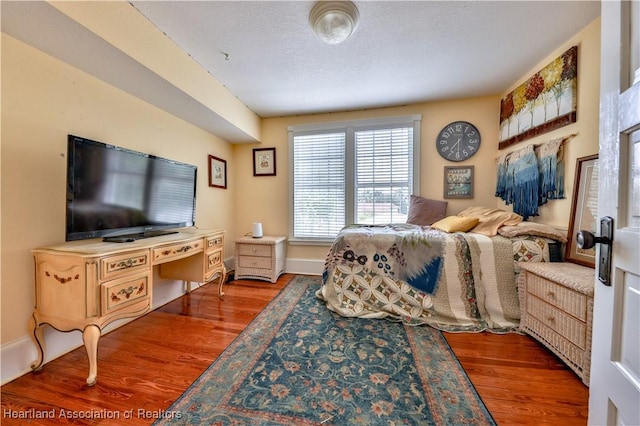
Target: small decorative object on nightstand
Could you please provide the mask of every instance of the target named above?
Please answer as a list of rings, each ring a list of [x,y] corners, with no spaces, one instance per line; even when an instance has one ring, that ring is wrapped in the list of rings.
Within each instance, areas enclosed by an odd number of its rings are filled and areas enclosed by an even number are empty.
[[[235,279],[256,279],[269,281],[274,283],[284,271],[284,267],[286,254],[286,237],[264,236],[260,238],[243,237],[235,241]]]
[[[549,263],[523,262],[519,264],[523,270],[518,280],[521,311],[521,330],[538,340],[564,361],[582,380],[588,387],[590,375],[592,323],[593,317],[593,300],[595,273],[594,269],[570,263]]]

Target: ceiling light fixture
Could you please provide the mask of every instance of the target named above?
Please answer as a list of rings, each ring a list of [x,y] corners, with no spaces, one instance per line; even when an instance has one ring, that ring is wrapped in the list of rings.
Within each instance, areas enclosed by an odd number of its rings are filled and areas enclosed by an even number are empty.
[[[319,1],[312,9],[309,16],[309,22],[313,30],[320,39],[329,44],[337,44],[342,42],[348,38],[355,30],[358,23],[359,13],[355,4],[350,1]]]

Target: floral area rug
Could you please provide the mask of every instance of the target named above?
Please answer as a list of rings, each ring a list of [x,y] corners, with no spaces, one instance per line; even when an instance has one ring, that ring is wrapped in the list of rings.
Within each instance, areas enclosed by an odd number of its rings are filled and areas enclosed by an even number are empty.
[[[440,332],[427,326],[411,326],[387,320],[342,317],[330,311],[315,295],[320,285],[320,277],[298,276],[276,297],[167,411],[155,424],[230,425],[496,425]]]

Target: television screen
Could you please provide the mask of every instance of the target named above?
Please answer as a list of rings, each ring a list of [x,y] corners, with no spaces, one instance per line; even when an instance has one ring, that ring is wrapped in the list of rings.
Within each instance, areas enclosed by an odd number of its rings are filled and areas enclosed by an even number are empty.
[[[191,226],[195,225],[195,210],[197,166],[190,165],[114,146],[80,137],[68,135],[66,241],[110,236],[104,240],[124,241],[158,235],[169,229]]]

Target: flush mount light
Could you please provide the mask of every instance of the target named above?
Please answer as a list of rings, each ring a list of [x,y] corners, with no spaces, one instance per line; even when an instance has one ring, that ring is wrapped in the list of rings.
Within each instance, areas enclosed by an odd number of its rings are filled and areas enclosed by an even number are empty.
[[[348,38],[355,30],[357,26],[359,14],[357,7],[350,1],[320,1],[314,5],[309,16],[309,22],[313,31],[317,34],[320,39],[329,44],[337,44],[342,42]]]

